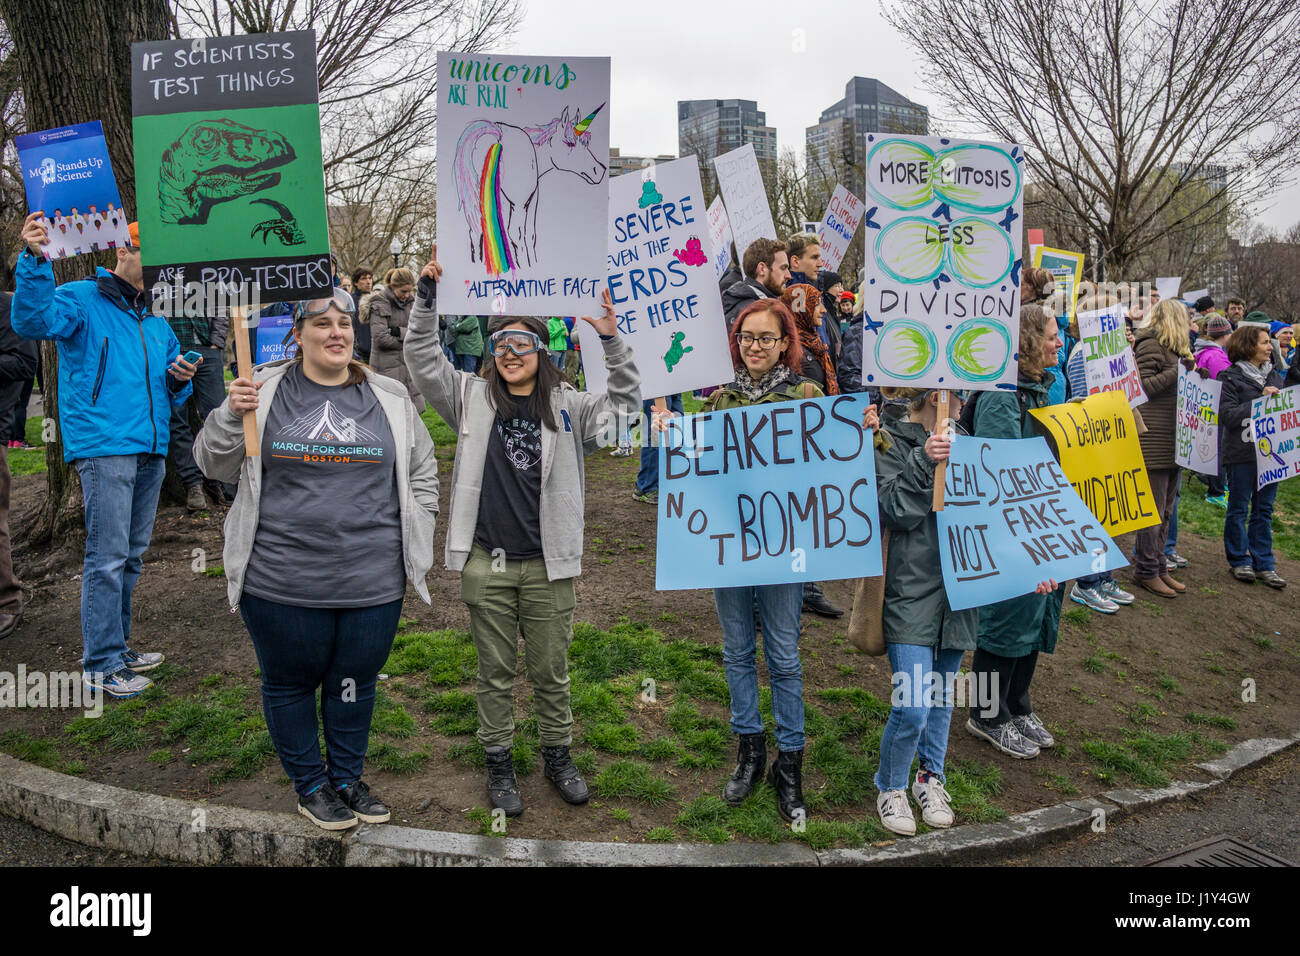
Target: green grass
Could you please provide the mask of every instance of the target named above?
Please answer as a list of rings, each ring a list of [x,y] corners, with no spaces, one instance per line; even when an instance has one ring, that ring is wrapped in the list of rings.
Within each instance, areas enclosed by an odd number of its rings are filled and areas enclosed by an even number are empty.
[[[421,772],[431,755],[425,751],[406,752],[387,742],[376,744],[372,743],[367,751],[366,760],[370,767],[392,773],[407,775]]]
[[[1082,660],[1083,668],[1091,673],[1099,673],[1105,670],[1106,666],[1103,659],[1098,654],[1092,654]]]
[[[473,734],[478,726],[476,695],[457,689],[438,693],[434,692],[424,699],[423,706],[426,711],[433,714],[432,725],[433,729],[448,736],[457,736]]]
[[[1251,640],[1256,646],[1263,650],[1270,650],[1274,649],[1274,643],[1270,637],[1259,635],[1252,635]]]
[[[646,831],[645,838],[646,842],[661,843],[673,843],[678,841],[678,837],[676,833],[672,828],[665,826],[658,826]]]
[[[1189,712],[1182,717],[1189,723],[1200,726],[1209,726],[1224,730],[1236,730],[1239,725],[1237,719],[1224,715],[1208,715],[1195,712]]]
[[[65,759],[54,742],[48,739],[34,737],[21,731],[8,731],[0,735],[0,750],[16,758],[57,772],[73,774],[84,772],[84,765],[77,761],[69,761]]]
[[[583,736],[583,743],[594,749],[617,755],[628,755],[637,753],[640,749],[641,734],[633,724],[596,723],[586,727]]]
[[[43,435],[43,420],[39,417],[28,417],[25,423],[25,441],[35,447],[31,449],[11,449],[7,451],[7,461],[11,475],[15,476],[44,473],[47,469]]]
[[[1081,606],[1073,606],[1062,610],[1060,617],[1063,622],[1082,627],[1088,624],[1090,616],[1090,612],[1088,608]]]
[[[457,443],[457,435],[438,415],[431,406],[426,406],[421,418],[425,424],[436,447],[441,448],[447,447],[454,450]]]
[[[656,775],[650,765],[634,760],[618,760],[604,767],[591,784],[591,789],[600,796],[608,798],[622,797],[635,800],[650,806],[659,806],[668,802],[674,794],[674,788],[670,782]]]
[[[400,632],[396,637],[389,657],[381,671],[393,676],[419,674],[429,683],[438,686],[456,686],[467,683],[475,677],[477,662],[475,648],[468,632],[447,630],[434,632]]]
[[[1169,777],[1165,771],[1174,764],[1189,759],[1197,749],[1213,752],[1222,743],[1199,734],[1178,732],[1162,736],[1146,732],[1125,734],[1122,742],[1087,740],[1082,745],[1083,751],[1097,763],[1097,777],[1104,782],[1110,782],[1117,776],[1122,776],[1141,786],[1148,787],[1161,787],[1169,785]]]

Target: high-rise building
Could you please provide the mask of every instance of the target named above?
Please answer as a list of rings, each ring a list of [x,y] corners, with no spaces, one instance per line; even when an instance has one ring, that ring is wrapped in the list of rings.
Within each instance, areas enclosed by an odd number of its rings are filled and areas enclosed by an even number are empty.
[[[774,173],[777,160],[777,133],[774,127],[767,126],[765,112],[758,109],[756,101],[734,99],[678,101],[679,156],[694,154],[699,157],[702,179],[713,182],[712,158],[752,143],[761,168],[767,176]],[[706,193],[711,191],[706,184]]]
[[[846,83],[845,96],[822,112],[818,124],[806,128],[806,161],[811,180],[825,184],[827,195],[839,181],[861,198],[863,190],[863,168],[865,161],[864,137],[868,132],[928,135],[929,131],[928,107],[913,102],[876,79],[854,76]]]

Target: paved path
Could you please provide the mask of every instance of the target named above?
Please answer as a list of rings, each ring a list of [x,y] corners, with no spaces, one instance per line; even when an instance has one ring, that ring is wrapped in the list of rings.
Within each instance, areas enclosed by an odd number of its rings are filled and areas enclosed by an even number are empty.
[[[1257,767],[1243,772],[1219,788],[1149,810],[1136,817],[1112,822],[1103,833],[1091,833],[1063,844],[1045,847],[1020,856],[998,861],[998,865],[1081,866],[1140,865],[1153,858],[1218,835],[1232,836],[1300,866],[1300,748],[1293,748]]]

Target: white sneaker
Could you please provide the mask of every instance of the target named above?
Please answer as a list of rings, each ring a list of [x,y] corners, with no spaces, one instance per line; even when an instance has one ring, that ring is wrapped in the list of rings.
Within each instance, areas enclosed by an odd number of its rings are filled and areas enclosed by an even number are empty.
[[[915,819],[904,790],[881,791],[877,800],[877,806],[881,821],[885,828],[900,835],[911,836],[916,834]]]
[[[923,782],[918,775],[912,786],[912,793],[922,811],[922,819],[929,826],[937,828],[951,827],[954,821],[954,815],[951,806],[951,797],[937,776],[931,775]]]

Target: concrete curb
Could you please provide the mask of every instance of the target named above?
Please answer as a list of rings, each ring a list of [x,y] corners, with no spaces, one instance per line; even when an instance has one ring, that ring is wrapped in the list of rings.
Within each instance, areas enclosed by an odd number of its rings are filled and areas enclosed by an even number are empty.
[[[1021,851],[1101,827],[1108,820],[1222,785],[1236,774],[1300,743],[1300,731],[1289,739],[1259,738],[1237,744],[1219,759],[1196,765],[1214,779],[1209,782],[1181,781],[1164,788],[1112,791],[1019,814],[995,823],[962,826],[876,847],[815,851],[800,843],[704,845],[686,844],[629,844],[501,838],[390,825],[359,827],[345,834],[328,834],[295,815],[209,805],[125,790],[64,775],[0,754],[0,813],[73,841],[100,848],[197,864],[356,866],[646,866],[819,866],[947,864],[972,862]]]

